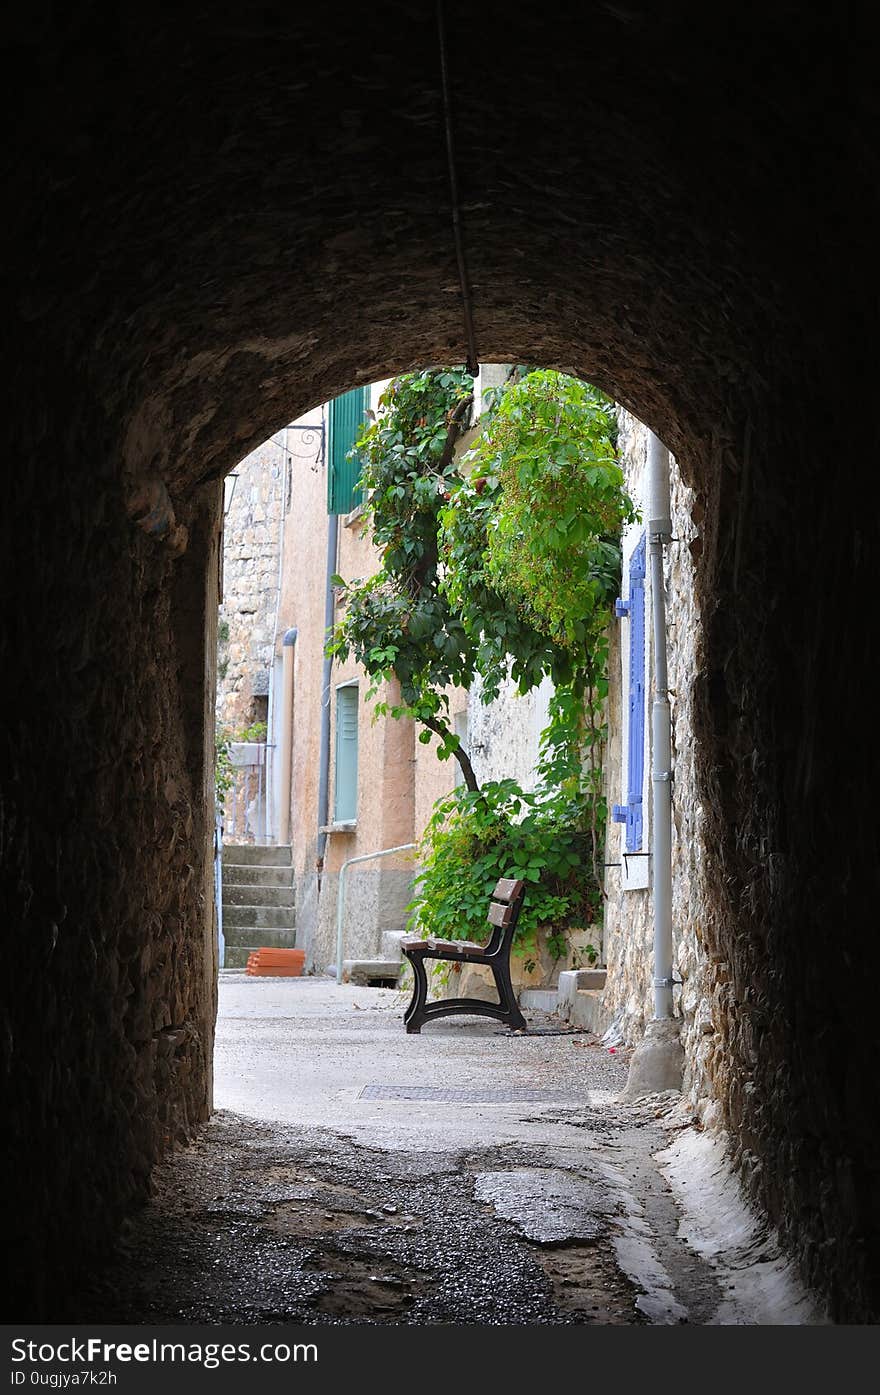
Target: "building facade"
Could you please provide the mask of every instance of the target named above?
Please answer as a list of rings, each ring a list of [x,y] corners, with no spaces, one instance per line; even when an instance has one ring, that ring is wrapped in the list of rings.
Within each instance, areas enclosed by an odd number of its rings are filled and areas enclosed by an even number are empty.
[[[329,661],[323,649],[328,626],[343,617],[346,593],[330,579],[337,574],[348,580],[370,576],[379,565],[357,492],[356,466],[346,458],[367,411],[376,413],[384,382],[350,392],[290,425],[241,463],[227,516],[217,721],[230,730],[264,719],[268,728],[262,752],[254,742],[231,747],[241,781],[245,762],[251,783],[245,800],[229,799],[233,839],[291,842],[297,901],[297,939],[313,972],[333,971],[337,958],[337,893],[341,870],[352,859],[362,859],[346,870],[342,953],[345,960],[381,959],[391,937],[404,931],[416,867],[415,848],[438,799],[450,793],[460,777],[458,763],[438,760],[436,737],[423,745],[411,720],[374,719],[374,699],[396,700],[394,690],[369,697],[370,679],[353,659]],[[534,788],[540,736],[547,722],[552,686],[548,681],[523,698],[509,681],[496,701],[484,704],[478,681],[470,691],[449,689],[449,714],[480,781],[513,777],[527,789]],[[540,985],[570,963],[541,955],[533,968],[514,965],[517,980]],[[502,366],[487,366],[475,384],[475,417],[479,412],[482,390],[504,379]],[[473,442],[477,426],[459,442],[460,454]],[[292,680],[285,689],[285,661],[292,666]],[[255,812],[252,789],[263,803]],[[281,768],[289,760],[289,781]]]
[[[294,422],[242,463],[228,515],[222,638],[218,718],[229,725],[265,719],[265,841],[290,840],[296,888],[297,938],[312,972],[333,972],[342,924],[342,960],[380,960],[390,954],[388,939],[404,929],[417,865],[415,849],[437,799],[453,790],[459,766],[436,758],[436,739],[422,745],[412,721],[373,717],[374,699],[396,700],[393,690],[369,696],[370,680],[353,658],[327,660],[326,628],[342,617],[346,594],[331,578],[364,578],[379,568],[356,487],[356,467],[346,458],[366,413],[377,411],[382,382],[350,393]],[[608,969],[596,1022],[615,1042],[637,1043],[652,1012],[651,803],[651,582],[645,559],[644,522],[624,531],[621,612],[612,625],[605,783],[609,810],[604,927],[574,938],[568,960],[542,962],[527,973],[517,966],[519,984],[550,984],[590,943]],[[698,1096],[713,1046],[712,989],[702,945],[709,902],[704,888],[703,812],[693,792],[694,721],[692,684],[701,630],[694,597],[692,549],[699,548],[694,501],[671,462],[673,541],[665,550],[668,655],[673,716],[673,899],[676,1013],[681,1016],[693,1088]],[[550,680],[523,698],[508,684],[494,703],[483,704],[478,681],[470,691],[449,690],[449,713],[480,781],[510,777],[533,789],[541,733],[547,722]],[[644,482],[648,429],[621,409],[618,444],[627,488],[644,515]],[[343,915],[336,914],[342,867],[346,867]],[[293,668],[285,699],[284,662]],[[475,981],[454,991],[480,991]],[[289,759],[289,780],[279,767]]]

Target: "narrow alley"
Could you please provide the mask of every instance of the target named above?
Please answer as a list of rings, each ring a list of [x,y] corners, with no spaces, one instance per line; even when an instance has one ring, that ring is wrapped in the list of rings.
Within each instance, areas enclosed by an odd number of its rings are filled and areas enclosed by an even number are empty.
[[[716,1190],[700,1222],[696,1181],[719,1187],[717,1155],[700,1153],[700,1141],[674,1093],[620,1105],[628,1053],[606,1049],[594,1036],[532,1011],[525,1036],[477,1019],[448,1019],[410,1037],[402,1029],[403,993],[337,984],[322,978],[257,979],[229,970],[221,975],[215,1086],[218,1110],[196,1143],[157,1170],[154,1199],[126,1228],[112,1263],[77,1301],[71,1319],[124,1323],[688,1324],[812,1322],[818,1317],[766,1237],[750,1230],[746,1211]],[[692,1189],[681,1197],[682,1169]]]
[[[880,318],[880,35],[875,6],[598,3],[555,7],[379,0],[348,15],[330,7],[81,4],[18,7],[3,32],[9,118],[4,214],[7,486],[0,515],[0,654],[10,690],[0,734],[0,906],[8,943],[0,1016],[9,1320],[19,1323],[290,1323],[378,1322],[390,1348],[400,1325],[511,1323],[650,1326],[880,1324],[880,1143],[877,1056],[880,742],[875,742],[869,656],[880,648],[880,416],[873,411]],[[398,974],[414,952],[471,1003],[506,965],[530,1027],[521,1037],[490,1021],[445,1019],[408,1038]],[[682,1091],[621,1103],[629,1052],[664,1046]],[[590,975],[590,1017],[564,1024],[537,1012],[564,974]],[[252,955],[302,968],[296,983],[242,976]],[[224,879],[245,846],[284,860]]]

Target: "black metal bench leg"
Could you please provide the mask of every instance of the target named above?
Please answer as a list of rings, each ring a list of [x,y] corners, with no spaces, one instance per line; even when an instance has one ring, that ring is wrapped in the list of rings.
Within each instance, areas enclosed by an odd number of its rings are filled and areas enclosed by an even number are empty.
[[[526,1021],[518,1006],[510,977],[509,961],[504,959],[491,965],[500,1002],[508,1014],[508,1024],[513,1031],[527,1028]]]
[[[415,954],[407,957],[413,969],[414,975],[414,983],[413,996],[404,1016],[404,1022],[407,1033],[414,1034],[420,1033],[422,1023],[425,1019],[425,1010],[428,989],[424,958],[422,954]]]

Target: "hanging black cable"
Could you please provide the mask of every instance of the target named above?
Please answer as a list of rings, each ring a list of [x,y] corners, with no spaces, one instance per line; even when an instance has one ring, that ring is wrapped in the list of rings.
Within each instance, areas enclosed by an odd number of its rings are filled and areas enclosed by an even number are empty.
[[[463,307],[467,346],[466,369],[473,377],[477,376],[479,369],[473,318],[473,310],[470,286],[464,252],[461,225],[451,112],[443,0],[437,0],[437,18],[439,39],[442,94],[454,240]]]

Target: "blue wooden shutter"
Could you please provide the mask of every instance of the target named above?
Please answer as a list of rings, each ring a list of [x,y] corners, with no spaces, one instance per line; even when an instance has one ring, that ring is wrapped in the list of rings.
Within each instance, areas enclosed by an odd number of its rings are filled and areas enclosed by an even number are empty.
[[[329,405],[328,478],[328,514],[347,514],[363,499],[358,487],[361,466],[356,457],[348,458],[363,425],[368,398],[368,388],[357,388],[333,400]]]
[[[627,602],[618,602],[615,608],[618,615],[628,615],[630,622],[629,647],[629,716],[627,766],[627,804],[613,806],[612,819],[626,824],[625,851],[634,852],[642,848],[643,832],[644,742],[645,736],[645,598],[646,540],[644,532],[631,557],[629,569],[629,596]]]
[[[356,820],[357,812],[358,742],[358,686],[353,684],[337,688],[335,760],[335,783],[334,822],[348,822]]]

